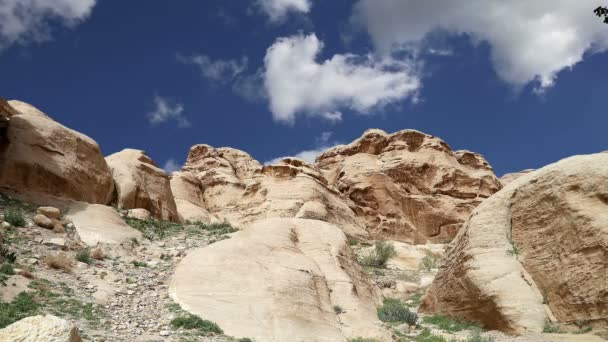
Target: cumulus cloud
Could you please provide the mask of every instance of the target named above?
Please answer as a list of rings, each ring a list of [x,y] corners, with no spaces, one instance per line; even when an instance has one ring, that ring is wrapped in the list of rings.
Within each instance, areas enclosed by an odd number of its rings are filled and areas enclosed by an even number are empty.
[[[182,168],[181,167],[175,160],[176,159],[171,159],[167,160],[163,167],[163,168],[167,174],[171,174],[173,172],[178,171]]]
[[[430,33],[442,31],[452,34],[466,34],[475,42],[488,42],[491,48],[491,56],[497,75],[517,88],[536,81],[537,89],[542,90],[553,85],[559,71],[572,67],[582,61],[586,52],[596,52],[608,49],[608,37],[605,26],[599,21],[593,20],[591,11],[594,7],[594,3],[588,0],[583,1],[561,0],[472,0],[468,1],[434,0],[419,1],[413,0],[360,0],[356,5],[354,19],[365,26],[379,51],[388,52],[403,49],[415,49]]]
[[[49,23],[58,23],[68,26],[73,26],[85,20],[90,14],[97,0],[0,0],[0,48],[4,48],[14,43],[41,42],[50,39],[51,29]]]
[[[256,3],[260,10],[264,12],[269,18],[271,22],[280,22],[284,20],[290,12],[297,13],[308,13],[312,6],[311,0],[257,0]]]
[[[152,124],[158,124],[167,122],[172,120],[177,122],[178,127],[189,127],[190,123],[187,119],[183,114],[184,108],[182,104],[174,102],[166,98],[157,95],[154,99],[154,110],[148,113],[147,117],[151,125]]]
[[[315,139],[316,148],[305,150],[298,152],[291,157],[293,157],[301,159],[311,164],[313,164],[318,156],[327,150],[339,144],[339,143],[330,141],[330,140],[334,132],[323,132],[320,136]],[[266,165],[270,165],[275,164],[279,162],[283,159],[289,156],[282,156],[280,157],[274,158],[264,163]]]
[[[339,121],[342,116],[338,109],[345,108],[366,114],[371,110],[415,95],[421,85],[413,64],[409,62],[398,62],[390,58],[377,59],[370,55],[360,56],[349,54],[337,54],[325,61],[316,61],[323,47],[323,43],[313,34],[305,36],[299,35],[279,39],[268,49],[264,60],[265,64],[264,82],[274,119],[279,122],[293,123],[298,113],[321,117],[331,121]]]
[[[178,54],[177,58],[181,63],[195,65],[200,71],[202,76],[212,81],[224,84],[230,83],[238,76],[244,72],[247,68],[248,61],[247,57],[242,57],[240,61],[232,59],[228,60],[211,60],[208,56],[204,55],[185,56]]]

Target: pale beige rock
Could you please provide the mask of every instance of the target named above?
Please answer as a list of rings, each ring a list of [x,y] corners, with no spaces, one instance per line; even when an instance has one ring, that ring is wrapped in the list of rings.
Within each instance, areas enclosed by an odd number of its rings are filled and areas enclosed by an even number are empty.
[[[37,225],[44,228],[53,229],[55,225],[55,220],[51,219],[46,216],[41,214],[36,214],[32,219],[33,222]]]
[[[317,158],[316,166],[322,170],[329,183],[336,186],[344,195],[355,203],[354,209],[357,215],[365,220],[368,230],[374,238],[400,241],[415,244],[450,242],[470,212],[484,199],[499,190],[501,186],[489,165],[481,155],[467,151],[453,152],[449,146],[439,138],[412,130],[405,130],[390,134],[378,129],[365,131],[363,136],[348,145],[339,145],[327,151]]]
[[[258,341],[343,341],[356,336],[376,338],[380,341],[390,341],[390,334],[380,327],[376,314],[376,306],[380,304],[381,297],[377,288],[373,286],[357,262],[347,243],[344,233],[334,225],[315,220],[275,218],[259,221],[230,238],[190,253],[180,262],[172,278],[169,291],[172,298],[186,310],[203,318],[217,322],[229,336],[254,338]],[[334,312],[334,305],[340,305],[346,312],[338,315]]]
[[[129,209],[127,212],[127,217],[133,218],[141,220],[147,220],[151,219],[151,215],[149,211],[145,209],[139,208],[135,208],[137,209]]]
[[[7,342],[39,342],[43,341],[54,342],[82,342],[78,329],[75,325],[61,318],[51,315],[40,316],[33,316],[25,318],[6,327],[0,331],[0,341]]]
[[[73,223],[80,238],[85,244],[92,247],[96,246],[100,243],[115,244],[120,244],[135,238],[140,240],[142,236],[140,232],[132,228],[125,223],[117,212],[111,207],[107,206],[82,203],[72,203],[65,217]]]
[[[219,220],[206,209],[201,182],[199,179],[189,172],[173,172],[170,178],[170,184],[177,208],[177,210],[182,220],[186,222],[200,222],[205,223],[218,222]]]
[[[238,227],[244,227],[256,220],[275,217],[291,218],[296,217],[311,217],[335,224],[349,235],[367,239],[368,235],[361,221],[357,219],[353,210],[349,207],[350,201],[342,196],[337,190],[330,186],[319,169],[299,159],[287,158],[273,165],[262,166],[244,152],[228,148],[214,148],[208,145],[197,145],[192,147],[182,171],[192,173],[201,183],[203,201],[196,200],[196,196],[190,196],[190,202],[203,203],[205,208],[220,220],[226,220]],[[177,191],[185,193],[189,191]]]
[[[571,157],[518,178],[476,208],[457,236],[446,255],[444,264],[428,292],[421,309],[426,312],[439,312],[460,318],[479,322],[489,328],[520,334],[530,331],[542,331],[545,321],[552,316],[562,323],[583,323],[602,328],[608,327],[608,303],[605,299],[608,287],[608,178],[608,152],[591,155]]]
[[[387,264],[387,268],[393,269],[417,271],[430,265],[434,265],[438,266],[442,258],[447,245],[441,244],[413,245],[394,241],[392,243],[396,252],[395,256],[388,260]],[[426,259],[428,264],[424,264]]]
[[[47,206],[43,206],[45,207],[40,207],[37,209],[37,213],[45,216],[51,219],[59,219],[61,216],[61,212],[58,208]]]
[[[499,180],[501,183],[503,187],[505,187],[510,183],[520,177],[526,174],[530,173],[534,171],[533,169],[528,169],[518,172],[510,173],[503,175]]]
[[[8,103],[20,113],[11,117],[7,137],[9,142],[3,146],[0,155],[0,187],[17,192],[26,192],[53,195],[93,203],[109,204],[113,191],[113,183],[110,171],[96,142],[85,135],[64,127],[30,105],[17,101],[11,101]]]
[[[130,209],[142,208],[148,210],[154,218],[166,221],[178,221],[179,219],[170,186],[169,179],[164,170],[160,169],[145,153],[144,151],[131,149],[127,149],[108,156],[106,159],[111,170],[117,191],[117,204],[119,208]]]

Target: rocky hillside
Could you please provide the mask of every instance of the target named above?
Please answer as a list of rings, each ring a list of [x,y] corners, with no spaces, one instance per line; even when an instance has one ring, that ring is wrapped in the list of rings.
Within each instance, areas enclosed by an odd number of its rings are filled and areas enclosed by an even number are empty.
[[[409,129],[390,134],[373,128],[349,145],[336,146],[322,154],[313,165],[292,157],[271,165],[262,165],[245,152],[226,147],[216,148],[203,144],[192,146],[183,169],[168,175],[143,151],[128,149],[105,157],[95,141],[54,121],[50,116],[24,102],[0,100],[0,116],[5,124],[0,141],[0,341],[328,341],[425,341],[601,341],[608,328],[608,237],[606,213],[608,154],[573,157],[538,170],[497,178],[488,162],[479,153],[452,150],[442,139]]]

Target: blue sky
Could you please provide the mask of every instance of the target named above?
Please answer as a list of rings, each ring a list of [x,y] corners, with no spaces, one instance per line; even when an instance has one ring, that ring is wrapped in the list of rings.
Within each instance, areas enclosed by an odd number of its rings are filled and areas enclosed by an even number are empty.
[[[597,4],[591,1],[527,1],[471,0],[457,6],[446,0],[420,2],[411,0],[234,0],[127,1],[64,0],[8,0],[0,4],[0,96],[29,102],[65,125],[95,138],[106,155],[128,148],[144,149],[161,167],[169,161],[182,164],[190,146],[199,143],[243,149],[262,162],[289,155],[313,156],[317,150],[356,139],[368,128],[380,128],[390,132],[411,128],[441,137],[455,149],[467,149],[484,154],[498,174],[539,167],[568,156],[608,150],[605,96],[608,92],[607,68],[608,27],[591,13]]]

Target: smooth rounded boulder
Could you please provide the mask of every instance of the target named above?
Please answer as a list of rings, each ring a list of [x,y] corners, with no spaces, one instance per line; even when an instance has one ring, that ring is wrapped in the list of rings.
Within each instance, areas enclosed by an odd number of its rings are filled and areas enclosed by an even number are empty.
[[[427,313],[440,313],[464,320],[477,322],[489,329],[496,329],[515,334],[542,331],[547,322],[559,323],[579,327],[608,328],[608,152],[568,158],[517,178],[474,210],[445,255],[445,261],[422,303],[421,310]]]
[[[337,226],[317,220],[272,218],[255,222],[247,228],[235,234],[231,238],[191,252],[179,264],[171,281],[169,290],[172,298],[186,310],[203,318],[215,322],[229,335],[241,338],[248,337],[260,341],[345,341],[349,338],[360,337],[375,338],[379,341],[390,341],[390,334],[382,328],[376,314],[376,308],[381,302],[380,290],[372,284],[357,262],[344,234]],[[342,307],[342,313],[334,311],[336,306]]]
[[[0,341],[11,342],[38,342],[42,341],[63,342],[83,342],[78,330],[74,324],[56,316],[50,315],[40,315],[25,318],[6,327],[0,330]]]
[[[0,187],[13,191],[44,194],[92,203],[106,204],[111,201],[114,187],[110,170],[96,142],[87,136],[63,126],[36,108],[26,103],[18,101],[9,101],[8,104],[13,108],[6,132],[6,138],[0,149]]]

